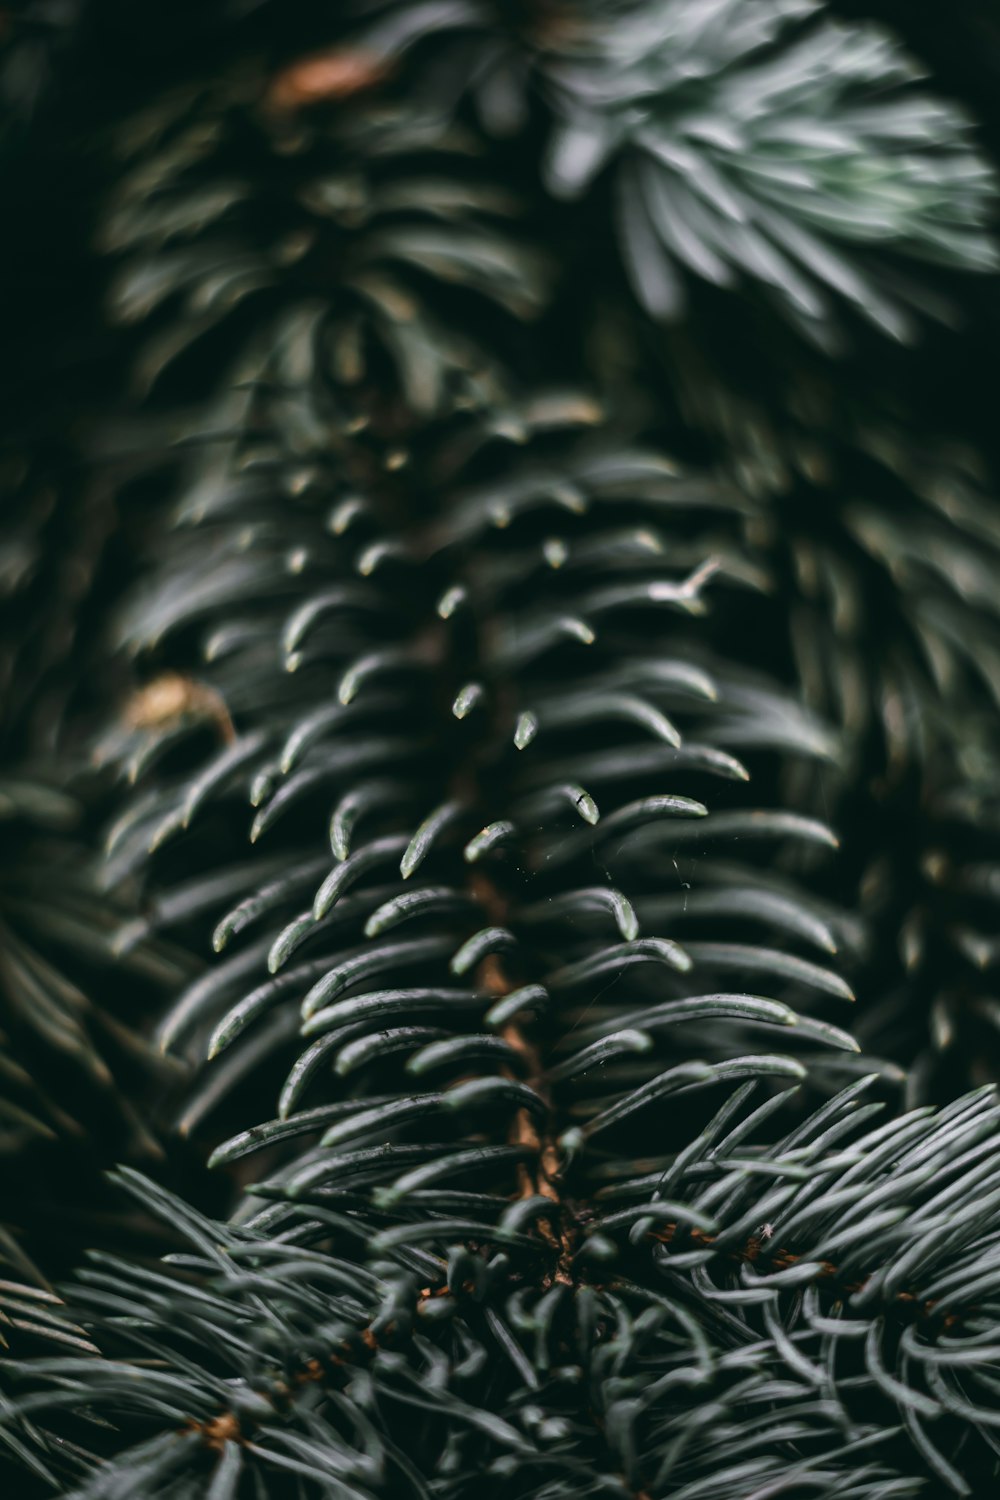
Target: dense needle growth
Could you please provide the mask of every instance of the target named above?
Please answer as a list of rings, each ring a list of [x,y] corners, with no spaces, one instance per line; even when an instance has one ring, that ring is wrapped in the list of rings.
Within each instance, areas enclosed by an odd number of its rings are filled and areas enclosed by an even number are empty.
[[[947,43],[895,7],[792,0],[411,0],[151,7],[143,32],[114,0],[33,1],[3,20],[1,169],[10,206],[0,536],[0,1472],[14,1495],[173,1500],[744,1500],[992,1494],[1000,1478],[1000,735],[1000,521],[991,408],[978,363],[1000,332],[995,166],[1000,35],[978,0],[954,6]]]

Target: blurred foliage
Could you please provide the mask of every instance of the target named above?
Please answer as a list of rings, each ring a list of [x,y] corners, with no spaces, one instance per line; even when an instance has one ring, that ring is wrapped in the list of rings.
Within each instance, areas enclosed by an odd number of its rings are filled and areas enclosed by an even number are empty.
[[[0,525],[0,1078],[0,1335],[0,1445],[29,1491],[89,1497],[492,1497],[507,1499],[987,1494],[998,1479],[996,1308],[1000,659],[995,427],[982,365],[996,339],[996,26],[983,4],[960,0],[945,27],[878,0],[364,0],[342,7],[250,0],[170,7],[36,1],[4,12],[0,46],[9,325],[0,449],[7,502]]]

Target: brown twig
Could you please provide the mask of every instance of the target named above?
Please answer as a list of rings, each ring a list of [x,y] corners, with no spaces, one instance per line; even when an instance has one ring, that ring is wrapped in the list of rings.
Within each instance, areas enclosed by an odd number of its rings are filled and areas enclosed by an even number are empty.
[[[562,1164],[556,1141],[550,1134],[540,1134],[531,1112],[523,1108],[518,1110],[511,1127],[510,1143],[528,1148],[532,1155],[532,1164],[521,1162],[517,1169],[520,1197],[540,1196],[549,1199],[557,1211],[552,1219],[539,1219],[536,1224],[538,1232],[558,1258],[552,1280],[568,1285],[573,1283],[572,1266],[575,1230],[564,1210],[560,1190]],[[503,1026],[501,1036],[521,1059],[526,1080],[548,1109],[551,1103],[538,1050],[525,1033],[523,1017],[516,1015]],[[487,877],[478,874],[472,881],[472,893],[492,923],[503,925],[507,916],[507,902]],[[498,955],[489,955],[481,963],[477,977],[479,985],[497,999],[509,994],[514,986],[507,980]],[[507,1077],[515,1076],[510,1070],[504,1070]]]
[[[718,1237],[701,1230],[669,1222],[657,1230],[650,1231],[647,1237],[665,1244],[669,1244],[685,1232],[691,1241],[707,1248],[714,1246]],[[759,1258],[763,1239],[755,1235],[749,1237],[743,1245],[726,1252],[728,1259],[752,1264]],[[771,1253],[770,1262],[775,1271],[787,1269],[801,1262],[805,1257],[782,1248],[777,1248]],[[820,1276],[825,1280],[836,1280],[841,1273],[833,1262],[821,1261]],[[842,1291],[849,1295],[862,1289],[866,1284],[868,1277],[843,1283]],[[896,1302],[916,1304],[917,1299],[913,1293],[904,1291],[896,1294]],[[923,1302],[921,1310],[923,1316],[931,1317],[937,1304],[935,1298]],[[942,1321],[945,1328],[952,1328],[959,1320],[956,1315],[949,1315]]]
[[[276,74],[268,88],[265,102],[272,109],[286,113],[319,104],[337,102],[372,90],[389,76],[391,68],[385,60],[361,49],[341,48],[299,59]]]
[[[133,693],[126,705],[123,717],[127,727],[140,730],[153,730],[166,728],[185,719],[201,720],[214,726],[225,744],[235,741],[235,729],[226,704],[219,693],[205,684],[177,672],[165,672]]]

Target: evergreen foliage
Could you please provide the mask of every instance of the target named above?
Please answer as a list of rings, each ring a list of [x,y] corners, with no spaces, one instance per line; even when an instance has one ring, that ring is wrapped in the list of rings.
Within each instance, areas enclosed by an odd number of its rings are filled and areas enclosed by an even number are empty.
[[[992,442],[966,355],[997,326],[994,166],[963,102],[953,48],[944,95],[882,22],[818,0],[402,0],[341,7],[229,3],[160,15],[140,44],[113,3],[26,6],[3,57],[4,174],[31,222],[14,246],[18,277],[59,215],[39,206],[39,168],[72,178],[73,241],[55,242],[16,324],[22,366],[2,421],[10,503],[0,544],[0,813],[9,832],[0,873],[1,1262],[0,1452],[19,1494],[118,1497],[517,1500],[987,1495],[1000,1476],[1000,1181],[995,917],[1000,890],[998,522]],[[964,36],[993,34],[969,0]]]

